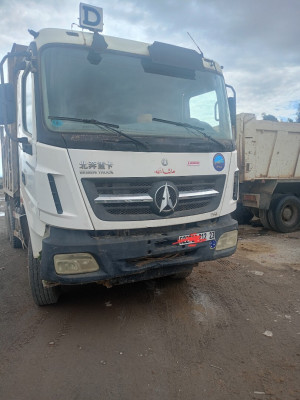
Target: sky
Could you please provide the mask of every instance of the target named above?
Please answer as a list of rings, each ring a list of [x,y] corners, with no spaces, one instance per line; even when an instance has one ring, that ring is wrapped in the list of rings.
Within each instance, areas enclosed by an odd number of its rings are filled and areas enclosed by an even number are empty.
[[[300,0],[89,0],[84,2],[104,8],[104,34],[152,43],[156,41],[197,49],[187,33],[191,34],[206,57],[213,59],[222,65],[226,82],[234,87],[237,93],[237,111],[253,113],[260,119],[262,113],[275,115],[279,119],[296,118],[297,107],[300,100]],[[78,23],[80,0],[0,0],[0,55],[1,59],[10,50],[13,43],[29,44],[31,37],[26,29],[38,30],[48,27],[70,29],[72,23]]]
[[[258,119],[262,119],[262,113],[272,114],[280,120],[295,119],[298,105],[300,101],[300,0],[84,0],[84,2],[103,8],[104,34],[151,43],[158,41],[191,48],[198,50],[186,32],[190,33],[206,57],[213,59],[222,65],[226,82],[234,87],[237,93],[237,112],[254,113]],[[73,22],[78,24],[80,0],[0,0],[0,60],[11,48],[13,43],[29,44],[32,38],[27,29],[38,30],[49,27],[70,29]]]
[[[280,119],[295,118],[298,104],[300,100],[300,27],[299,23],[300,7],[300,0],[90,0],[86,0],[87,3],[104,8],[104,34],[147,42],[159,41],[197,49],[187,33],[191,34],[206,57],[214,59],[223,66],[226,82],[234,87],[237,93],[237,112],[248,112],[256,114],[257,118],[261,118],[261,113],[272,114]],[[10,50],[13,43],[28,44],[32,41],[27,29],[39,30],[48,27],[53,27],[70,29],[72,23],[78,23],[79,11],[79,0],[0,0],[0,55],[1,59]]]

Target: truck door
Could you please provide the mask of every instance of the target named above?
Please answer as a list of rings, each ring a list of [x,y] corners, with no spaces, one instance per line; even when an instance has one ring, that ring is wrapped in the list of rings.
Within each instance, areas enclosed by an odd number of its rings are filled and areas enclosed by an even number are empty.
[[[19,74],[17,99],[18,105],[18,137],[27,137],[29,143],[24,145],[19,144],[19,157],[20,179],[20,191],[21,199],[26,207],[27,218],[30,226],[34,226],[38,220],[37,216],[38,212],[37,206],[35,180],[34,178],[36,166],[36,137],[35,114],[34,89],[34,83],[33,74],[29,67]]]

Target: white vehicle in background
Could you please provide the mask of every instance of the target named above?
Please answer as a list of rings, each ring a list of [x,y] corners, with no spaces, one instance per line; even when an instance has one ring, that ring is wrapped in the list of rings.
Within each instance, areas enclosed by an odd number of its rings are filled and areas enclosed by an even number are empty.
[[[237,241],[237,222],[230,217],[236,206],[238,191],[237,154],[229,116],[235,116],[235,97],[228,99],[222,71],[218,64],[193,50],[158,42],[148,44],[99,34],[103,15],[98,8],[81,4],[81,25],[95,32],[54,29],[31,32],[35,39],[27,46],[14,45],[11,52],[1,62],[0,110],[3,168],[8,228],[12,246],[28,247],[30,283],[34,301],[40,306],[58,301],[60,286],[96,282],[107,286],[165,276],[186,277],[199,262],[229,256],[235,252]],[[8,83],[4,83],[4,65],[8,65]]]
[[[240,171],[240,199],[236,215],[240,223],[247,222],[255,215],[259,217],[264,227],[281,232],[291,232],[300,228],[300,159],[299,155],[300,147],[300,123],[275,122],[264,120],[256,120],[255,115],[244,113],[237,115],[237,136],[238,164]]]

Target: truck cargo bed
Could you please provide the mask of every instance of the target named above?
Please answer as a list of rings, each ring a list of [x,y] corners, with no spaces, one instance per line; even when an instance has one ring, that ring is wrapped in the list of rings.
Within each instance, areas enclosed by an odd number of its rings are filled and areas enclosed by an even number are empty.
[[[240,172],[240,182],[257,180],[258,179],[300,179],[300,162],[299,158],[300,142],[300,124],[296,123],[276,122],[264,120],[256,120],[255,115],[244,113],[237,115],[237,133],[238,161]]]

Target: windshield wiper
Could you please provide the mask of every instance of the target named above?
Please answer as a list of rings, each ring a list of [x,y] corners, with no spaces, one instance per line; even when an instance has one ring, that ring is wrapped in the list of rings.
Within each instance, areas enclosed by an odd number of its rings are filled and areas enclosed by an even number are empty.
[[[116,133],[130,140],[136,144],[137,146],[141,146],[148,151],[149,151],[149,146],[141,141],[130,136],[120,130],[118,125],[104,122],[93,119],[75,118],[70,117],[52,116],[48,116],[48,119],[52,120],[63,120],[88,124],[91,124],[99,127],[103,127],[107,129],[107,131],[111,131]]]
[[[179,122],[156,118],[152,118],[152,121],[154,121],[169,124],[179,126],[181,126],[185,128],[193,129],[198,132],[202,134],[204,137],[213,142],[223,147],[223,149],[226,149],[226,146],[222,143],[204,132],[205,130],[204,128],[198,127],[187,123],[183,123]]]

